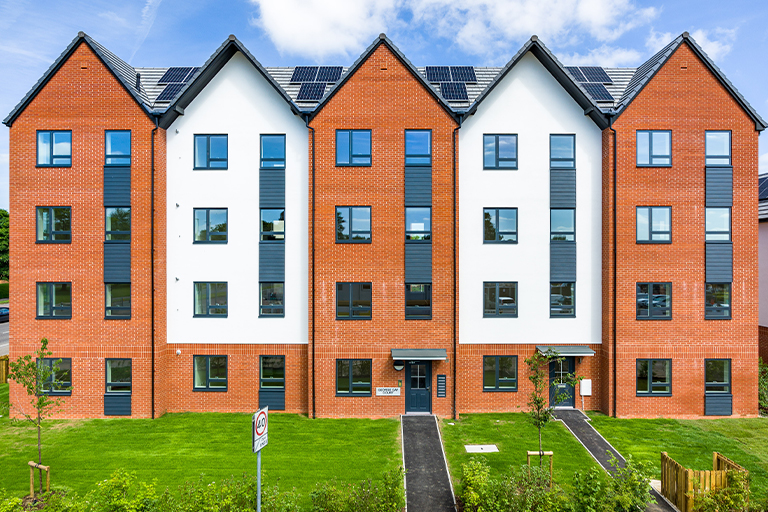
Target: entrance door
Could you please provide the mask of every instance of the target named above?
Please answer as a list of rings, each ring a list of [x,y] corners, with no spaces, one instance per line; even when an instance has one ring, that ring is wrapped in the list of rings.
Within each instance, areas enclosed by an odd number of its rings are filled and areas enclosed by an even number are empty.
[[[431,361],[407,361],[406,363],[405,412],[416,412],[431,413]]]
[[[554,382],[564,378],[569,374],[575,373],[575,357],[564,357],[559,361],[554,361],[550,363],[550,404],[556,407],[574,407],[575,403],[574,386],[567,384],[558,384],[551,386]],[[555,396],[556,391],[566,397],[558,403],[554,404]]]

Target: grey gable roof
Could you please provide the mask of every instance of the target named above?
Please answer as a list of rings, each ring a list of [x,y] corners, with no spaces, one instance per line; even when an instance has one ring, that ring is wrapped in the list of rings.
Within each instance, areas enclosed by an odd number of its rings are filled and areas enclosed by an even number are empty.
[[[230,35],[226,41],[222,44],[198,71],[195,77],[184,86],[165,111],[161,118],[160,126],[166,130],[179,115],[183,115],[183,109],[187,107],[202,90],[237,52],[242,53],[287,103],[295,115],[300,115],[308,112],[302,111],[281,86],[275,80],[260,63],[234,35]]]
[[[723,86],[729,92],[755,123],[756,131],[763,131],[768,125],[756,111],[739,92],[703,50],[687,32],[685,32],[676,38],[637,69],[615,109],[615,113],[617,117],[621,115],[667,61],[685,41],[693,51],[704,63]]]
[[[112,74],[148,115],[152,114],[147,97],[137,78],[135,69],[83,32],[79,32],[78,34],[19,103],[14,108],[2,122],[10,127],[13,123],[80,45],[84,43],[88,45]]]

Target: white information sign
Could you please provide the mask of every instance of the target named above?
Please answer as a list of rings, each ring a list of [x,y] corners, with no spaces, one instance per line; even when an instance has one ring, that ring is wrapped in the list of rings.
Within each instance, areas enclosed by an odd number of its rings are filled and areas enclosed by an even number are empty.
[[[401,387],[376,387],[376,396],[401,396]]]
[[[253,451],[254,453],[258,452],[268,444],[268,406],[256,412],[253,416],[252,422],[253,424]]]

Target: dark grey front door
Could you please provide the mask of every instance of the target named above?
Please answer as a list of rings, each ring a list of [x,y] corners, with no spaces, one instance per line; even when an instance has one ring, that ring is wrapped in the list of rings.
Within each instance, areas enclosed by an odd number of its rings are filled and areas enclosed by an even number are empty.
[[[554,361],[550,363],[550,404],[554,406],[563,407],[574,407],[575,403],[574,386],[567,384],[558,384],[552,385],[553,383],[562,379],[575,372],[575,357],[562,357],[560,361]],[[566,398],[555,404],[554,403],[556,392],[563,394]]]
[[[420,412],[431,413],[431,361],[406,361],[405,412]]]

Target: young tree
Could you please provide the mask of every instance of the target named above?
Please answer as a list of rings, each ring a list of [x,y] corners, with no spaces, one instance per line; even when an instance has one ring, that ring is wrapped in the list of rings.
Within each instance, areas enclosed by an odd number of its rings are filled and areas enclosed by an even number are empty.
[[[40,343],[40,347],[32,354],[27,354],[9,363],[10,371],[8,378],[13,380],[24,388],[28,397],[29,408],[16,403],[12,404],[24,418],[35,426],[37,430],[38,446],[38,464],[42,464],[41,432],[44,419],[61,410],[63,405],[62,399],[54,397],[49,394],[50,390],[66,391],[72,388],[64,387],[62,382],[58,380],[60,359],[52,361],[50,365],[43,364],[43,360],[50,357],[52,353],[47,348],[48,340],[44,337]],[[40,493],[43,489],[43,480],[42,469],[40,469]]]

